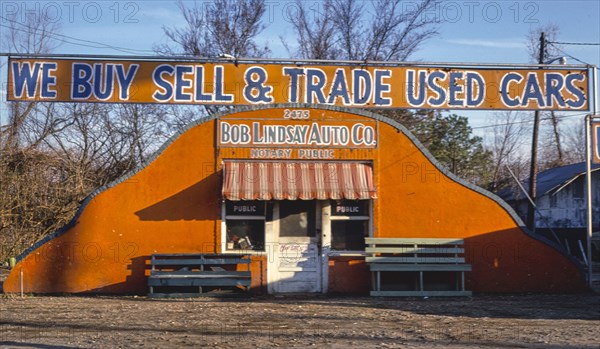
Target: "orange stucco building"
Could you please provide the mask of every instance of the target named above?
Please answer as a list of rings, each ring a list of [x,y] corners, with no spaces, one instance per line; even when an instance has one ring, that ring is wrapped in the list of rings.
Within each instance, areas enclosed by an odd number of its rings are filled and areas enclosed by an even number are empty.
[[[252,255],[252,291],[266,293],[303,292],[341,293],[369,293],[370,273],[364,261],[364,237],[462,238],[465,242],[466,258],[473,270],[465,275],[467,288],[475,292],[572,292],[584,290],[586,286],[581,268],[559,248],[528,233],[512,210],[496,196],[461,180],[444,170],[405,128],[393,121],[369,112],[333,107],[319,107],[304,105],[277,105],[238,109],[204,118],[173,137],[145,167],[90,195],[70,224],[24,253],[4,284],[4,292],[19,292],[21,270],[24,293],[146,293],[150,254],[158,253],[223,253],[242,249]],[[289,259],[290,254],[298,256],[291,266]]]

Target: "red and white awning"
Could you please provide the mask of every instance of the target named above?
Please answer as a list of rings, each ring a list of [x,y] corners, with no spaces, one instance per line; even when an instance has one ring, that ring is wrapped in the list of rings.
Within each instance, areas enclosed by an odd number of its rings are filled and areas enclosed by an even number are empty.
[[[224,179],[222,191],[224,198],[235,201],[240,200],[309,200],[316,199],[320,200],[333,199],[376,199],[376,191],[373,180],[373,171],[370,165],[358,162],[281,162],[237,161],[231,160],[223,162]]]

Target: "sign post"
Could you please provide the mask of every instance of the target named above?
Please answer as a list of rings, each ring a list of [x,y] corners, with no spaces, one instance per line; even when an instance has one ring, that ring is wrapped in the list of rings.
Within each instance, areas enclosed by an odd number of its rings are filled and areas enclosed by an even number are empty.
[[[591,289],[593,282],[592,240],[593,231],[592,184],[592,159],[596,162],[600,162],[600,152],[598,149],[600,145],[600,122],[594,122],[594,117],[596,117],[598,112],[597,76],[597,67],[591,65],[592,77],[592,87],[593,105],[592,114],[586,116],[585,121],[586,143],[586,185],[587,191],[586,195],[587,223],[587,241],[588,269],[588,284]]]

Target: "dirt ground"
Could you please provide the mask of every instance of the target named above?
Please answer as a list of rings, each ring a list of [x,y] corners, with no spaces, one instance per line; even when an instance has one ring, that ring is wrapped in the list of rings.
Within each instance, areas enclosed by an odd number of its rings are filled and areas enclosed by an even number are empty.
[[[478,295],[471,298],[402,298],[388,299],[364,297],[276,297],[268,296],[228,299],[206,298],[180,299],[151,299],[144,297],[119,296],[109,297],[40,297],[28,296],[21,298],[14,296],[0,295],[0,347],[29,348],[103,348],[108,347],[179,348],[208,346],[218,348],[310,347],[325,348],[576,348],[599,348],[600,326],[600,294],[577,295]]]

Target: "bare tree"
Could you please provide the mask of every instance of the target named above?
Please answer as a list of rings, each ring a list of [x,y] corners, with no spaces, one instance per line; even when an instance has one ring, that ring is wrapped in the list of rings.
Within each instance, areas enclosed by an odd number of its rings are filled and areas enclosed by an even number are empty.
[[[117,139],[112,143],[115,145],[124,143],[127,144],[128,157],[135,160],[138,163],[144,163],[150,154],[154,152],[167,139],[167,126],[165,122],[167,119],[167,109],[159,105],[143,104],[119,104],[114,109],[114,115],[111,120],[107,120],[106,124],[111,134],[118,135],[121,139]]]
[[[6,20],[8,24],[2,32],[2,39],[0,45],[0,49],[5,52],[21,53],[26,54],[44,54],[52,52],[60,43],[53,39],[53,34],[59,30],[60,26],[39,13],[35,11],[24,16],[21,16],[16,12],[9,14]],[[12,102],[9,108],[8,119],[8,124],[0,128],[0,137],[1,143],[13,150],[20,148],[21,144],[22,130],[24,124],[29,117],[33,114],[37,104],[36,102]]]
[[[6,124],[0,126],[0,260],[20,252],[53,229],[66,208],[60,177],[60,158],[45,151],[42,143],[64,127],[69,122],[60,116],[55,105],[33,102],[11,102],[6,106],[7,114]],[[24,16],[14,13],[5,19],[8,24],[3,29],[0,44],[1,51],[25,54],[48,54],[60,44],[53,39],[53,34],[58,30],[59,26],[40,14],[34,12]]]
[[[3,31],[3,42],[2,47],[5,52],[46,54],[52,52],[60,45],[60,41],[54,40],[54,35],[60,31],[60,24],[55,21],[51,21],[48,17],[43,15],[43,11],[33,11],[22,15],[17,12],[11,13],[7,13],[8,18],[4,18],[8,24]]]
[[[493,191],[497,191],[505,187],[509,187],[514,185],[513,180],[507,169],[507,165],[514,172],[524,174],[527,166],[527,162],[523,155],[522,149],[525,145],[523,140],[527,130],[523,123],[524,117],[522,114],[512,111],[497,112],[493,116],[493,120],[494,126],[490,137],[487,143],[487,148],[491,150],[493,163],[492,167],[491,182],[489,189]],[[525,179],[520,177],[518,179]]]
[[[540,41],[539,39],[542,32],[545,33],[546,41],[556,41],[558,36],[560,33],[560,29],[558,25],[554,23],[546,23],[548,24],[530,28],[526,38],[526,44],[530,61],[530,63],[538,63],[539,52],[540,48]],[[546,45],[544,56],[548,58],[553,58],[559,56],[560,52],[559,50],[560,46]]]
[[[564,156],[563,160],[565,164],[581,162],[585,161],[585,151],[586,147],[585,142],[585,124],[583,119],[581,116],[579,120],[565,122],[561,123],[561,133],[563,137]]]
[[[388,61],[392,60],[403,61],[408,59],[418,48],[423,42],[437,33],[435,25],[437,19],[425,14],[436,5],[434,0],[427,0],[408,3],[397,0],[392,1],[378,0],[367,2],[352,0],[327,0],[323,3],[322,12],[307,8],[308,5],[304,2],[297,0],[298,15],[291,19],[298,38],[298,48],[297,53],[303,58],[330,58],[354,60],[373,60]]]
[[[203,2],[201,7],[195,2],[193,7],[188,7],[180,0],[177,5],[183,16],[184,22],[182,27],[178,28],[162,27],[170,43],[154,46],[157,52],[167,55],[188,55],[198,57],[213,57],[222,54],[228,54],[238,57],[263,57],[269,54],[270,50],[266,47],[260,47],[255,41],[256,36],[262,32],[265,27],[262,23],[262,18],[266,10],[265,0],[245,0],[241,1],[225,0],[216,0],[212,2]]]
[[[297,48],[294,55],[302,58],[321,59],[334,59],[340,56],[339,49],[336,45],[336,40],[334,35],[336,31],[332,0],[326,0],[322,3],[322,7],[318,6],[312,9],[307,9],[306,5],[302,1],[296,0],[296,8],[298,12],[289,17],[297,35]],[[280,36],[280,38],[289,53],[291,50],[286,39]],[[313,12],[313,17],[309,12]]]
[[[6,109],[8,117],[0,127],[0,261],[21,252],[49,233],[66,224],[73,216],[81,201],[95,189],[112,181],[145,162],[150,154],[162,144],[170,127],[164,106],[131,104],[127,105],[27,102],[9,102]],[[30,53],[49,54],[55,47],[54,41],[56,26],[45,19],[31,15],[25,17],[26,22],[22,23],[15,18],[9,21],[8,30],[3,32],[2,49],[18,53]]]
[[[266,28],[262,23],[262,18],[266,10],[265,0],[246,0],[242,1],[222,0],[215,0],[213,6],[207,11],[208,23],[208,30],[215,42],[220,53],[230,54],[236,57],[263,57],[269,54],[270,50],[266,46],[260,47],[255,41],[256,36]]]
[[[261,22],[266,10],[265,0],[245,0],[241,1],[227,0],[217,0],[210,2],[195,3],[192,7],[186,6],[184,2],[179,0],[177,5],[183,17],[182,27],[171,28],[162,26],[168,43],[155,44],[154,49],[159,54],[170,56],[217,57],[223,54],[231,55],[235,57],[264,57],[270,54],[270,50],[266,47],[259,47],[255,40],[265,27]],[[213,113],[228,107],[220,106],[203,105],[190,107],[172,106],[168,107],[169,113],[165,115],[166,129],[172,129],[172,125],[184,125],[201,116]]]

